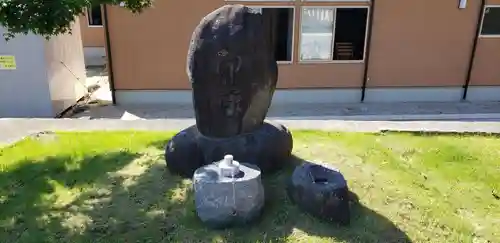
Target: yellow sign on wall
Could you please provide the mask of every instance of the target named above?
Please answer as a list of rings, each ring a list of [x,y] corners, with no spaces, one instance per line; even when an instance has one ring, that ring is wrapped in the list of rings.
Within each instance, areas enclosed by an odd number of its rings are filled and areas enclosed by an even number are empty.
[[[9,55],[11,56],[5,55],[0,55],[0,70],[14,70],[17,68],[16,63],[15,56]]]

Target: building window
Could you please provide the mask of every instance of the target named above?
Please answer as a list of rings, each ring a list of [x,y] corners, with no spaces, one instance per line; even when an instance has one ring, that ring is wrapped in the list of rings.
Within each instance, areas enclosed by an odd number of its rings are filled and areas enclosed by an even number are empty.
[[[89,26],[101,26],[103,25],[103,21],[101,7],[99,4],[98,6],[94,6],[88,9],[87,11],[87,15]]]
[[[487,6],[484,12],[481,30],[481,35],[484,36],[500,36],[500,6]]]
[[[368,7],[346,8],[304,7],[302,10],[301,27],[300,54],[301,61],[332,61],[351,60],[360,61],[364,60],[368,14]]]
[[[275,57],[278,62],[291,62],[293,54],[292,52],[293,48],[293,39],[294,17],[294,7],[249,7],[260,13],[266,18],[270,18],[272,20],[266,22],[273,25],[271,37],[274,39],[275,47]]]
[[[369,2],[372,0],[301,0],[306,2],[310,1],[308,2],[316,2],[314,1],[319,2]]]

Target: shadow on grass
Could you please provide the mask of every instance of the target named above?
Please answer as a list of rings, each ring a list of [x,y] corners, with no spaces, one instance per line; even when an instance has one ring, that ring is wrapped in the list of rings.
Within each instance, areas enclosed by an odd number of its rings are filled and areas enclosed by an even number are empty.
[[[340,241],[351,242],[371,242],[408,243],[412,242],[408,236],[392,222],[384,216],[361,204],[357,200],[351,201],[351,224],[347,227],[336,226],[309,217],[306,219],[297,221],[295,225],[296,228],[307,233],[307,234],[322,237],[327,237],[334,238]],[[354,193],[350,194],[354,198],[358,198]]]
[[[5,242],[16,242],[16,240],[25,240],[29,239],[38,240],[46,238],[50,240],[51,234],[50,229],[45,229],[42,222],[53,205],[58,199],[49,196],[59,187],[74,188],[81,188],[95,184],[97,179],[109,172],[114,171],[124,166],[138,156],[138,154],[124,151],[101,154],[96,154],[84,157],[80,160],[67,156],[51,156],[39,161],[32,161],[28,160],[19,162],[18,167],[6,172],[0,173],[0,193],[1,197],[0,204],[0,225],[4,230],[0,235],[3,240],[8,240]],[[30,238],[34,236],[37,238]]]
[[[223,230],[210,230],[198,220],[194,209],[192,193],[186,199],[185,204],[180,205],[189,207],[187,215],[182,216],[182,226],[173,230],[169,239],[175,242],[211,242],[215,240],[222,242],[292,242],[287,237],[298,234],[296,240],[308,235],[323,238],[329,238],[329,241],[358,242],[411,242],[408,236],[388,219],[374,211],[358,203],[357,196],[352,195],[352,216],[351,227],[341,227],[324,222],[302,212],[290,202],[285,190],[287,180],[291,175],[295,166],[303,162],[300,158],[294,157],[291,166],[273,175],[265,176],[263,180],[266,193],[266,205],[262,216],[259,221],[248,227]]]
[[[153,142],[149,144],[148,145],[148,146],[153,147],[164,152],[167,144],[170,142],[171,138],[163,140],[158,140]]]
[[[289,201],[285,191],[285,184],[293,170],[292,166],[272,176],[266,176],[263,180],[266,192],[266,204],[262,218],[252,226],[220,231],[210,230],[197,219],[190,182],[169,174],[160,153],[153,157],[124,151],[115,153],[99,154],[83,158],[75,169],[68,169],[68,162],[75,159],[64,157],[51,157],[41,161],[26,161],[12,171],[0,174],[1,197],[0,226],[2,230],[0,238],[6,242],[171,242],[286,242],[286,237],[297,234],[325,237],[348,242],[410,242],[407,236],[385,217],[357,203],[353,204],[352,222],[350,227],[339,227],[320,221],[301,212]],[[66,203],[58,204],[59,198],[52,198],[47,196],[58,189],[54,182],[74,190],[84,188]],[[294,159],[294,164],[299,163],[300,159]]]
[[[234,235],[242,234],[239,238],[228,238],[227,242],[241,242],[237,240],[250,239],[253,241],[270,242],[287,242],[284,238],[292,234],[297,234],[301,231],[310,236],[317,236],[321,238],[329,238],[332,240],[347,242],[411,242],[408,236],[387,218],[359,203],[357,196],[351,192],[351,224],[347,227],[338,226],[315,218],[299,210],[288,198],[285,191],[287,181],[293,171],[294,167],[304,162],[299,158],[294,156],[292,166],[272,177],[267,177],[263,180],[266,191],[266,206],[264,214],[261,220],[250,233],[246,233],[248,229],[243,230]],[[257,232],[261,232],[257,238]],[[302,238],[298,234],[297,239]]]

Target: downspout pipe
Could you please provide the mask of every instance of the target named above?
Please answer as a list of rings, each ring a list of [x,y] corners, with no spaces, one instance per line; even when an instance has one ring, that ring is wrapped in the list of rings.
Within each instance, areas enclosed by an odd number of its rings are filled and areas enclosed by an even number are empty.
[[[104,26],[105,36],[107,56],[107,57],[108,79],[110,91],[111,91],[112,100],[112,104],[116,106],[116,101],[115,92],[116,92],[114,79],[113,66],[112,58],[111,45],[109,29],[108,9],[106,4],[103,5],[104,19]]]
[[[367,43],[365,53],[365,65],[364,70],[362,87],[361,94],[361,102],[363,103],[365,99],[366,93],[366,88],[368,80],[368,74],[370,57],[370,53],[372,41],[371,42],[372,36],[372,32],[374,23],[373,23],[375,8],[375,4],[376,0],[372,0],[371,2],[369,18],[368,34],[367,39]]]
[[[472,74],[474,62],[476,56],[477,50],[477,45],[478,43],[481,30],[482,21],[485,9],[486,4],[486,0],[481,0],[479,14],[478,19],[477,17],[476,32],[474,38],[468,66],[468,69],[465,83],[463,86],[463,92],[462,101],[466,101],[469,87],[470,85]]]

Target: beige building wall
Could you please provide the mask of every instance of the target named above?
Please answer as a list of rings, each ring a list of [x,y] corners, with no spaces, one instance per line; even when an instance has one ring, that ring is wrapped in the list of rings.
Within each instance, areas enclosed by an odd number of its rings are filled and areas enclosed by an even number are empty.
[[[476,56],[473,65],[473,70],[470,84],[473,86],[485,86],[500,85],[500,39],[496,38],[480,38],[478,42]]]
[[[480,36],[477,45],[477,47],[472,69],[469,92],[468,91],[468,96],[476,100],[496,100],[500,99],[500,71],[499,67],[500,59],[500,37],[486,37]],[[496,5],[500,6],[500,0],[487,0],[487,5]]]
[[[91,66],[100,66],[104,65],[106,61],[105,40],[105,34],[103,26],[90,26],[88,19],[87,12],[83,15],[79,16],[79,23],[81,32],[84,54],[86,65]]]
[[[226,2],[222,0],[197,1],[193,0],[172,0],[170,1],[156,1],[154,7],[139,15],[134,15],[119,7],[110,7],[108,15],[115,86],[118,92],[127,93],[126,99],[142,99],[145,94],[158,95],[158,100],[169,100],[166,91],[179,91],[170,97],[179,97],[184,95],[183,91],[190,89],[186,74],[186,55],[192,32],[202,17],[226,3],[237,3],[256,6],[295,6],[295,17],[293,61],[287,64],[279,64],[279,76],[278,89],[287,90],[289,97],[316,100],[318,94],[325,95],[324,101],[335,101],[334,97],[347,97],[346,101],[355,102],[360,100],[366,61],[354,63],[320,63],[316,64],[299,62],[300,14],[301,6],[370,6],[371,2],[306,2],[299,0],[287,2],[239,1]],[[466,9],[458,9],[458,0],[429,0],[409,1],[377,0],[374,15],[366,95],[366,102],[389,101],[457,101],[461,99],[467,74],[480,6],[480,1],[469,1]],[[472,85],[487,81],[500,74],[486,64],[497,61],[498,56],[495,51],[499,51],[497,45],[481,39],[478,46],[478,58],[475,66]],[[291,94],[292,91],[303,92],[304,95]],[[179,9],[189,9],[189,11],[179,11]]]
[[[121,90],[137,90],[190,89],[186,74],[186,58],[188,47],[192,32],[203,16],[212,11],[223,4],[223,0],[208,0],[204,1],[188,0],[170,0],[168,1],[155,1],[154,6],[139,15],[134,15],[120,7],[108,7],[108,13],[109,31],[115,83],[115,88]]]
[[[84,47],[104,47],[105,45],[105,38],[104,27],[100,26],[89,26],[87,16],[87,14],[79,16],[79,23],[81,31],[82,41]]]
[[[81,43],[80,25],[77,20],[73,25],[73,30],[71,35],[67,34],[54,37],[45,42],[45,59],[47,66],[47,75],[54,116],[74,104],[75,102],[86,94],[87,90],[85,86],[86,78],[83,50]]]
[[[176,0],[172,1],[156,1],[154,7],[139,15],[134,15],[119,7],[109,7],[110,37],[112,43],[113,67],[115,71],[116,89],[123,90],[181,90],[190,89],[186,74],[186,59],[187,51],[192,32],[203,16],[226,3],[221,0],[210,0],[201,2],[192,0],[186,1]],[[300,2],[276,2],[272,3],[258,2],[244,2],[248,5],[259,6],[295,6],[294,55],[292,64],[279,64],[280,73],[278,87],[283,89],[298,88],[361,87],[364,65],[360,63],[351,64],[347,63],[303,64],[298,63],[298,48],[300,21]],[[195,3],[197,7],[187,11],[173,11],[177,5],[177,9],[187,8]],[[346,3],[325,3],[322,5],[346,5]],[[358,3],[348,3],[352,6],[367,5]],[[151,28],[147,27],[156,24],[162,28]],[[122,26],[127,26],[127,29],[118,28],[118,23]],[[308,3],[303,3],[307,5],[319,5]],[[148,65],[143,64],[147,60]]]
[[[369,87],[427,87],[432,86],[437,87],[462,86],[465,82],[470,54],[472,49],[473,40],[476,30],[477,16],[479,5],[471,1],[466,9],[458,9],[458,1],[452,0],[431,0],[407,1],[377,0],[376,14],[374,20],[371,55],[369,70]]]

